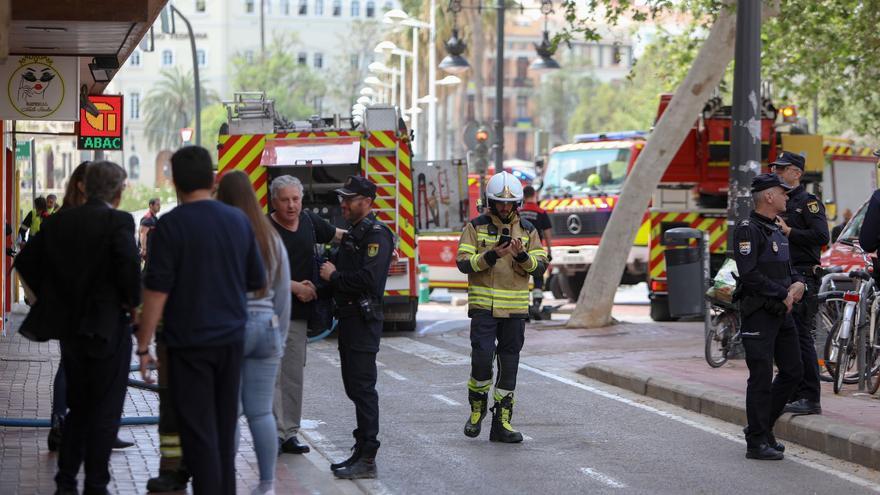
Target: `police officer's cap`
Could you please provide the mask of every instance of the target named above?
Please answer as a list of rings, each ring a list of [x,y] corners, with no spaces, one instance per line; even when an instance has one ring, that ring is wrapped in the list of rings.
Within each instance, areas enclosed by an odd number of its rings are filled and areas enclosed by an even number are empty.
[[[787,192],[793,188],[783,182],[776,174],[767,174],[760,174],[753,179],[751,183],[751,192],[755,193],[774,187],[781,187]]]
[[[343,187],[335,190],[336,193],[340,196],[347,197],[351,197],[359,195],[375,199],[376,195],[376,185],[364,177],[352,175],[347,178]]]
[[[779,165],[780,166],[794,166],[798,168],[803,171],[805,168],[805,158],[801,155],[793,152],[783,151],[779,155],[775,161],[771,163],[771,166]]]

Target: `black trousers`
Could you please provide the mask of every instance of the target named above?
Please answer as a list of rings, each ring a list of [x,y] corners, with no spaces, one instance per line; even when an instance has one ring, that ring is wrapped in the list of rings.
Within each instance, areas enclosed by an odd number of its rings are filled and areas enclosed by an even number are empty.
[[[85,493],[100,492],[105,489],[110,480],[109,463],[112,447],[117,437],[127,386],[132,346],[130,325],[120,320],[118,329],[109,340],[97,338],[73,337],[61,339],[61,353],[67,385],[67,405],[69,409],[64,425],[63,438],[59,451],[58,470],[55,480],[59,488],[77,488],[76,477],[81,464],[85,465]]]
[[[771,433],[777,419],[803,376],[803,367],[801,361],[797,330],[790,314],[783,316],[772,316],[762,309],[745,318],[742,327],[742,338],[749,373],[746,395],[746,409],[748,421],[748,431],[746,438],[748,447],[753,448],[767,442],[767,434]],[[779,373],[773,378],[773,369],[774,359]]]
[[[472,314],[471,321],[470,337],[472,350],[471,355],[471,363],[472,367],[471,376],[474,380],[481,381],[491,380],[493,375],[493,361],[497,356],[498,372],[496,383],[496,388],[511,391],[515,390],[520,352],[524,344],[524,338],[525,320],[520,318],[495,318],[487,311],[479,311]]]
[[[376,390],[377,375],[376,352],[359,350],[340,344],[339,351],[343,384],[347,397],[355,404],[356,422],[357,426],[353,433],[356,443],[361,446],[366,457],[374,456],[380,445],[377,437],[379,430],[379,413],[378,394]],[[381,327],[382,322],[376,323]]]
[[[801,356],[804,370],[803,378],[791,400],[804,399],[818,403],[820,399],[820,389],[819,369],[815,341],[816,318],[818,310],[818,293],[820,282],[815,276],[806,276],[808,288],[807,295],[795,307],[792,313],[798,332]]]
[[[236,489],[235,462],[235,440],[238,411],[241,366],[243,358],[243,342],[228,345],[191,348],[168,348],[169,368],[168,382],[176,413],[183,452],[184,462],[193,477],[193,493],[209,495],[234,494]]]
[[[161,366],[157,368],[158,378],[159,415],[158,430],[160,437],[160,463],[159,467],[160,473],[164,471],[176,471],[182,468],[182,453],[180,442],[178,422],[173,397],[169,389],[169,374],[167,366]],[[156,353],[159,363],[168,363],[168,347],[160,337],[156,342]]]

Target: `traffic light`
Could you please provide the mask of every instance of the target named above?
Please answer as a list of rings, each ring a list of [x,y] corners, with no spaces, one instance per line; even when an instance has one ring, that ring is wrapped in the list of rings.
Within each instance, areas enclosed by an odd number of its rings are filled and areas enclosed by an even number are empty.
[[[788,123],[797,123],[798,119],[797,111],[797,107],[794,105],[786,105],[788,106],[783,106],[780,110],[782,117],[783,122]]]

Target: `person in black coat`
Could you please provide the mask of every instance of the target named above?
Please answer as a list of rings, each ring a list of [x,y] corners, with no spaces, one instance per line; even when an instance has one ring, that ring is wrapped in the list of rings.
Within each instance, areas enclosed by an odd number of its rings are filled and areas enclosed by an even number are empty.
[[[36,305],[46,305],[41,326],[60,340],[63,365],[67,379],[69,412],[65,421],[55,480],[60,494],[77,493],[77,474],[81,464],[85,463],[85,479],[84,494],[104,494],[110,479],[108,466],[111,450],[116,439],[126,390],[131,356],[132,313],[140,302],[140,262],[134,238],[134,219],[129,213],[117,210],[126,178],[125,169],[112,162],[95,162],[87,169],[85,186],[88,199],[85,205],[60,212],[46,219],[40,231],[16,258],[15,267],[37,296]]]

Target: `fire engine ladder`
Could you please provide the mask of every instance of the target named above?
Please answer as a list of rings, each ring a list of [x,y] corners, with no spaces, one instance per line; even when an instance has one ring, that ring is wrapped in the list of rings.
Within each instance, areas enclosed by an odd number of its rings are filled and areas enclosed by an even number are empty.
[[[385,148],[367,148],[365,152],[367,166],[365,168],[365,178],[372,180],[377,186],[377,200],[382,200],[390,207],[374,208],[380,220],[384,220],[395,234],[399,236],[399,219],[400,189],[398,179],[398,175],[400,167],[399,152],[399,146]],[[382,171],[371,165],[373,157],[388,157],[394,166],[388,171]],[[394,187],[394,192],[391,196],[384,192],[390,187]]]

